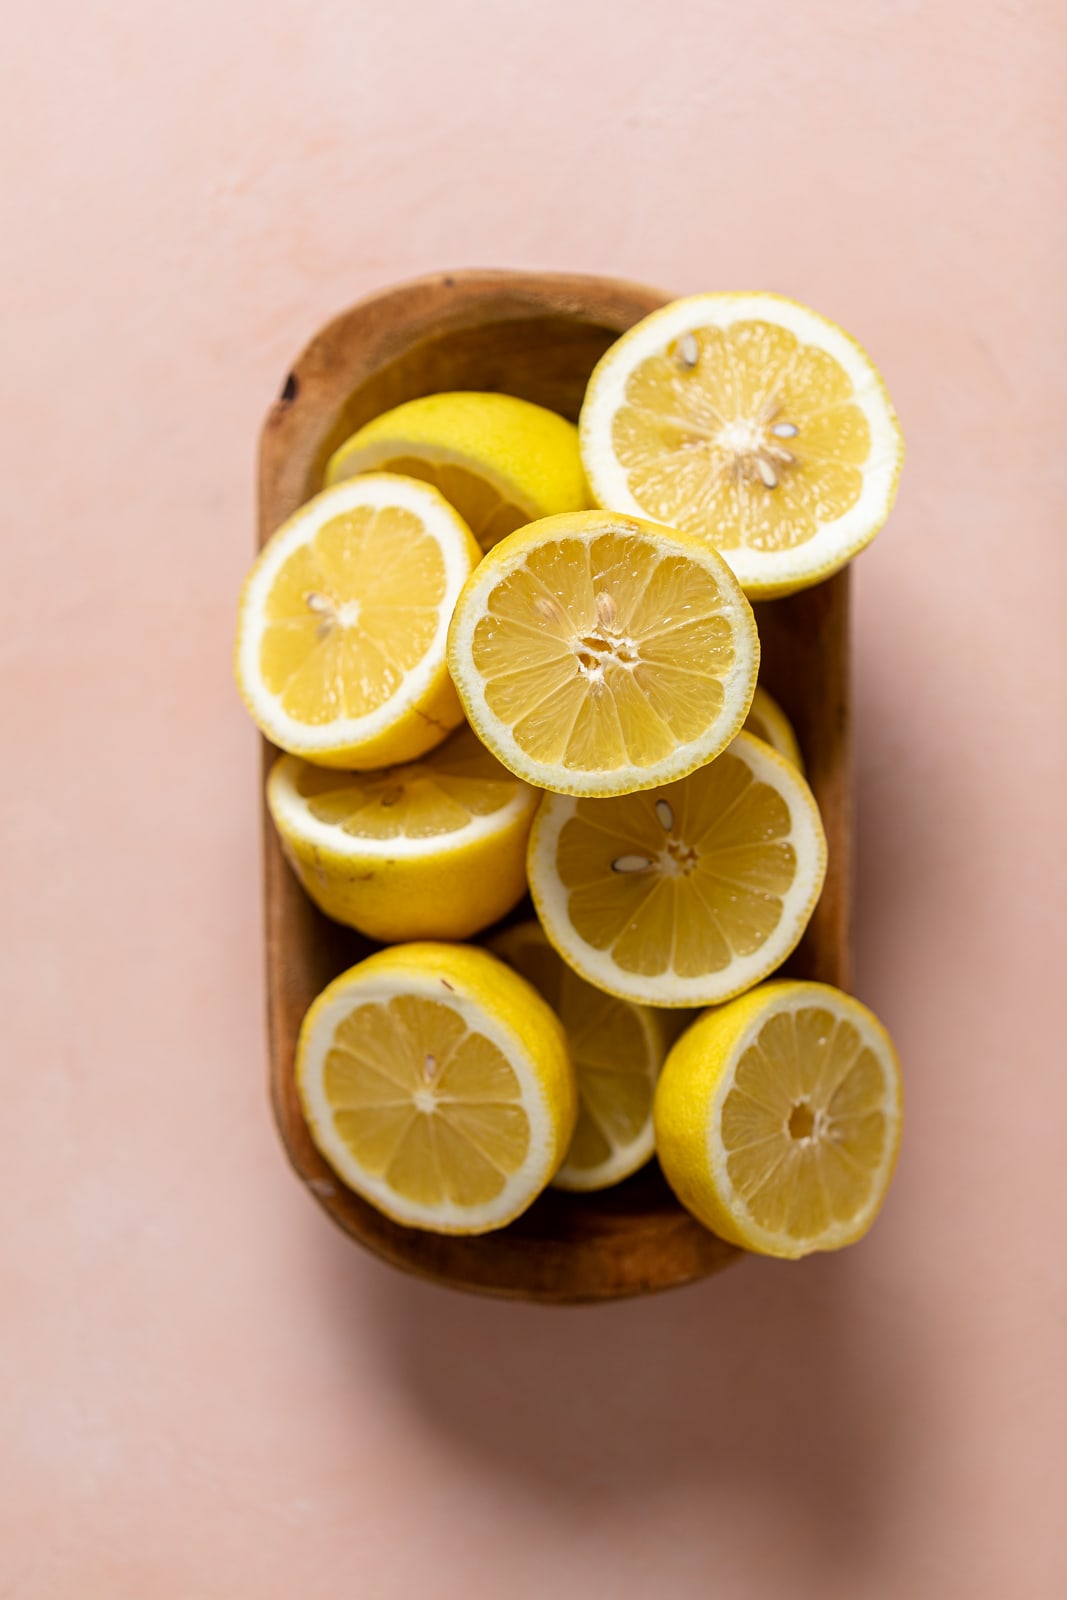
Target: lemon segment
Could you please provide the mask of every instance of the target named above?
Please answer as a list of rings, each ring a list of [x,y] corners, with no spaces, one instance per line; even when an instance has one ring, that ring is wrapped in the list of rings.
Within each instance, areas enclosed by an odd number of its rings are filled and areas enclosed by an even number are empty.
[[[591,376],[579,422],[583,463],[595,500],[617,511],[648,517],[705,539],[724,555],[750,597],[771,597],[805,587],[837,571],[873,538],[892,509],[903,457],[903,437],[884,384],[865,351],[839,327],[793,300],[767,293],[698,295],[672,302],[641,321],[605,353]]]
[[[678,781],[649,792],[601,800],[545,794],[530,833],[527,872],[535,909],[550,940],[567,963],[597,988],[643,1004],[672,1007],[720,1004],[770,974],[798,944],[822,889],[826,866],[825,838],[814,796],[796,769],[761,741],[742,732],[720,758]]]
[[[462,721],[462,712],[448,674],[445,657],[448,625],[458,593],[481,554],[467,526],[434,488],[408,479],[378,473],[338,485],[313,498],[270,538],[245,583],[239,606],[236,658],[237,683],[250,713],[266,737],[281,748],[322,765],[363,769],[411,759],[434,746]]]
[[[507,929],[493,939],[491,948],[533,984],[561,1018],[569,1040],[577,1077],[578,1119],[565,1162],[553,1181],[555,1187],[575,1191],[595,1191],[621,1181],[644,1165],[653,1153],[652,1105],[656,1079],[669,1043],[663,1014],[604,993],[584,981],[561,960],[536,922],[530,922]]]
[[[575,425],[550,410],[513,396],[478,392],[452,392],[429,395],[398,406],[367,423],[332,455],[325,470],[327,485],[373,469],[401,473],[432,483],[463,517],[484,551],[525,523],[550,515],[582,509],[590,505]]]
[[[286,755],[274,765],[267,786],[267,803],[289,861],[310,898],[329,916],[383,942],[430,939],[465,940],[503,917],[526,892],[525,856],[527,836],[540,795],[501,766],[465,726],[417,762],[360,774],[320,768]]]
[[[898,1060],[890,1038],[876,1017],[857,1001],[828,985],[784,980],[765,984],[698,1019],[671,1049],[658,1084],[654,1111],[657,1152],[666,1177],[682,1203],[716,1234],[744,1248],[786,1258],[841,1248],[867,1232],[886,1194],[900,1144],[902,1093]]]
[[[655,786],[714,758],[738,731],[751,704],[760,655],[753,613],[724,562],[702,542],[633,518],[588,512],[544,519],[509,536],[486,556],[463,589],[450,627],[449,666],[470,723],[501,762],[524,780],[556,792],[589,795],[618,794]]]
[[[790,722],[776,700],[761,686],[757,685],[743,730],[761,739],[794,765],[802,774],[805,770],[803,758],[796,735]]]
[[[442,1233],[480,1233],[503,1226],[529,1206],[558,1170],[573,1132],[577,1109],[574,1072],[562,1024],[533,987],[487,951],[450,944],[417,943],[383,949],[336,979],[313,1003],[301,1025],[295,1075],[307,1123],[316,1146],[341,1180],[397,1222]]]

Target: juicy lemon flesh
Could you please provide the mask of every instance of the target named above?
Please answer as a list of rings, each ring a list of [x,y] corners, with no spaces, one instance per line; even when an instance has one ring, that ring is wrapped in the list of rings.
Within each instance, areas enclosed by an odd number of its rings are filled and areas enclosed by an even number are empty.
[[[784,897],[794,881],[798,858],[789,838],[793,825],[789,806],[774,787],[756,778],[747,763],[729,751],[687,778],[658,789],[620,797],[577,801],[575,813],[562,827],[557,849],[557,874],[567,894],[569,920],[580,937],[597,950],[609,952],[616,967],[650,978],[672,971],[681,978],[696,978],[725,970],[737,957],[750,955],[763,946],[781,921]]]
[[[793,727],[779,705],[764,688],[757,686],[743,729],[768,744],[801,772],[805,771],[803,757]]]
[[[342,773],[303,764],[296,779],[297,792],[306,800],[309,812],[317,821],[334,826],[353,839],[430,839],[455,833],[466,827],[472,818],[491,816],[513,802],[518,783],[483,746],[471,730],[465,726],[423,760],[365,773]]]
[[[389,700],[430,649],[440,625],[440,607],[446,593],[446,570],[440,547],[415,514],[400,507],[358,507],[325,521],[311,540],[294,551],[280,568],[268,595],[260,653],[260,672],[265,685],[292,719],[313,727],[369,714]]]
[[[515,504],[485,477],[460,464],[435,459],[428,454],[419,457],[401,455],[383,462],[374,469],[420,479],[436,487],[466,522],[483,551],[489,549],[507,535],[526,524],[537,514],[535,509]]]
[[[581,978],[566,965],[536,924],[505,931],[494,948],[536,988],[564,1023],[577,1074],[578,1118],[561,1174],[566,1188],[568,1176],[594,1172],[604,1167],[620,1149],[632,1145],[649,1125],[657,1075],[664,1047],[643,1021],[649,1010],[603,992]],[[620,1177],[635,1169],[629,1164]]]
[[[869,1206],[878,1176],[883,1170],[892,1134],[886,1115],[886,1084],[884,1070],[853,1024],[816,1004],[772,1015],[738,1061],[721,1113],[721,1131],[729,1180],[754,1221],[767,1232],[803,1241],[817,1238],[836,1226],[847,1225]]]
[[[497,1046],[443,1003],[412,995],[356,1006],[338,1026],[325,1062],[323,1084],[338,1135],[364,1171],[383,1180],[395,1194],[416,1205],[432,1208],[450,1202],[459,1206],[479,1206],[494,1200],[527,1157],[531,1131],[516,1074]]]
[[[736,652],[723,594],[714,574],[681,555],[658,551],[650,540],[622,533],[606,533],[590,540],[549,540],[528,550],[524,564],[504,576],[491,592],[473,634],[472,653],[490,711],[510,728],[516,744],[532,760],[576,772],[650,767],[671,757],[679,745],[700,737],[719,714],[724,701],[722,682],[734,664]]]
[[[703,537],[722,552],[743,547],[769,552],[792,549],[811,539],[819,527],[844,515],[860,498],[872,442],[867,418],[855,399],[852,381],[834,357],[775,323],[754,320],[693,330],[697,360],[691,365],[681,355],[682,340],[636,366],[627,381],[624,400],[612,420],[612,444],[635,500],[647,516]]]
[[[751,733],[781,752],[774,736],[774,731],[767,720],[765,721],[760,709],[752,706],[743,726],[744,731]]]
[[[578,1172],[591,1171],[604,1165],[618,1148],[630,1145],[650,1122],[657,1064],[649,1060],[647,1046],[635,1022],[633,1006],[598,991],[572,973],[563,970],[559,1010],[570,1041],[578,1077],[579,1115],[564,1166]]]

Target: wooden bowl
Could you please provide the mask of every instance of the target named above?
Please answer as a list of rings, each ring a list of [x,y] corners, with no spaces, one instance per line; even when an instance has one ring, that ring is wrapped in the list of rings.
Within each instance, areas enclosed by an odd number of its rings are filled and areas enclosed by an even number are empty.
[[[335,447],[369,418],[408,399],[446,389],[504,390],[576,418],[591,368],[620,333],[670,297],[649,288],[594,276],[471,271],[421,279],[366,299],[325,327],[299,357],[267,419],[260,442],[259,533],[261,543],[321,485],[324,463]],[[703,1228],[674,1200],[655,1163],[618,1186],[590,1196],[548,1190],[522,1218],[498,1233],[466,1238],[439,1236],[395,1224],[339,1182],[311,1142],[295,1089],[293,1070],[298,1027],[311,1000],[333,977],[371,951],[370,942],[326,919],[307,899],[285,862],[268,818],[265,828],[266,941],[271,1085],[275,1115],[290,1161],[324,1209],[353,1238],[396,1266],[448,1285],[503,1296],[555,1302],[606,1300],[681,1285],[718,1270],[741,1253]],[[756,607],[763,652],[761,677],[794,721],[830,845],[828,880],[802,944],[787,967],[795,974],[848,987],[851,823],[847,572],[802,594]],[[265,745],[265,768],[276,753]]]

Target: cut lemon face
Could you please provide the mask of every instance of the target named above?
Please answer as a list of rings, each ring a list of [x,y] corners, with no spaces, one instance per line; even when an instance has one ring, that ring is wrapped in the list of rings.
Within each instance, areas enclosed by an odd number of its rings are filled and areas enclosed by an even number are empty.
[[[557,1172],[573,1132],[577,1105],[574,1075],[562,1024],[532,986],[486,951],[449,944],[411,944],[380,951],[332,982],[311,1006],[300,1029],[296,1068],[297,1085],[312,1139],[341,1180],[397,1222],[442,1233],[480,1233],[505,1225],[526,1208]]]
[[[762,686],[757,686],[743,730],[764,741],[803,773],[804,765],[802,754],[793,727],[775,699]]]
[[[556,1187],[577,1191],[594,1191],[621,1181],[644,1165],[653,1153],[652,1103],[656,1080],[669,1044],[663,1016],[648,1008],[606,994],[584,981],[563,962],[547,940],[538,923],[530,922],[506,929],[492,940],[492,949],[534,986],[562,1020],[571,1048],[577,1079],[578,1119],[565,1162],[553,1181]]]
[[[363,774],[319,768],[288,755],[274,765],[267,786],[268,805],[288,858],[308,894],[326,914],[382,942],[422,939],[466,939],[503,917],[526,892],[525,856],[528,833],[540,795],[503,768],[465,726],[419,761]]]
[[[588,981],[611,993],[645,1004],[676,1007],[718,1004],[759,982],[778,966],[799,942],[821,890],[827,864],[825,839],[815,799],[797,770],[761,741],[742,732],[720,758],[683,779],[650,793],[596,800],[545,794],[529,837],[528,876],[537,914],[548,936],[565,960]]]
[[[577,427],[554,412],[509,395],[473,392],[432,394],[406,403],[370,421],[335,452],[326,468],[327,485],[373,469],[399,473],[432,483],[463,517],[484,551],[520,526],[546,516],[585,508],[590,504],[579,452]]]
[[[672,1048],[660,1078],[655,1101],[656,1148],[665,1175],[681,1202],[715,1233],[744,1248],[789,1259],[850,1244],[867,1232],[886,1194],[897,1155],[902,1119],[902,1094],[898,1059],[885,1029],[865,1006],[834,988],[816,983],[781,981],[767,984],[700,1018]]]
[[[807,308],[776,294],[702,294],[673,302],[637,324],[605,353],[591,377],[580,419],[582,460],[597,503],[674,526],[706,540],[722,553],[751,597],[771,596],[806,587],[839,569],[874,537],[892,509],[903,457],[903,438],[884,384],[869,357],[842,329]]]
[[[448,624],[457,595],[481,554],[464,522],[433,487],[404,478],[378,473],[343,483],[313,498],[274,534],[262,551],[245,584],[239,606],[236,658],[237,685],[254,720],[271,743],[323,766],[363,768],[412,759],[435,745],[463,719],[445,661]]]
[[[635,519],[588,512],[545,519],[512,534],[487,555],[463,589],[450,629],[449,666],[469,721],[498,759],[525,781],[563,793],[607,796],[653,787],[709,761],[734,737],[749,709],[758,668],[759,646],[752,611],[723,560],[699,541]]]

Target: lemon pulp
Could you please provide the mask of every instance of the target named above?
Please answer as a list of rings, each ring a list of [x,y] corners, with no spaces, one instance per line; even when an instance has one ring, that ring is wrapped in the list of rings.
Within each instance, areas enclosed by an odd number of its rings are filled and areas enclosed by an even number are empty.
[[[459,833],[475,818],[490,817],[514,803],[518,784],[514,777],[499,765],[469,728],[462,728],[424,759],[373,772],[343,774],[302,763],[296,771],[293,784],[314,820],[337,828],[352,840],[429,840]]]
[[[312,1004],[302,1022],[297,1046],[296,1081],[309,1131],[318,1149],[343,1181],[399,1223],[446,1233],[477,1234],[503,1226],[528,1206],[559,1169],[573,1130],[577,1108],[574,1072],[562,1023],[532,986],[487,951],[459,943],[417,942],[383,948],[334,980]]]
[[[871,431],[848,374],[827,350],[801,342],[787,327],[754,319],[695,329],[670,349],[639,362],[626,381],[624,401],[612,421],[612,443],[635,500],[650,517],[708,537],[715,547],[727,551],[744,545],[767,552],[791,548],[808,541],[822,524],[840,518],[856,504],[864,488],[863,468],[871,449]]]
[[[606,994],[583,980],[561,960],[538,924],[530,922],[507,929],[493,940],[491,947],[535,987],[563,1022],[575,1065],[578,1094],[578,1118],[563,1166],[553,1181],[558,1188],[592,1191],[614,1183],[634,1172],[650,1158],[653,1148],[652,1107],[656,1078],[666,1050],[666,1033],[661,1017],[650,1008]]]
[[[761,686],[757,685],[749,711],[744,724],[744,730],[763,740],[803,773],[805,769],[802,753],[792,725],[775,699]]]
[[[740,725],[750,700],[758,651],[751,614],[730,573],[719,558],[666,530],[622,518],[609,520],[587,512],[530,525],[491,553],[462,594],[452,629],[453,673],[474,725],[503,761],[523,776],[559,788],[590,781],[632,787],[654,782],[657,769],[682,764],[679,749],[712,740],[702,759],[715,754]],[[457,627],[465,631],[464,650],[457,649]],[[502,742],[493,738],[493,724],[506,735]]]
[[[297,722],[313,726],[366,716],[385,704],[401,687],[405,678],[426,656],[438,631],[448,575],[440,545],[413,511],[397,506],[358,506],[328,518],[309,541],[295,548],[277,572],[266,599],[258,662],[262,681],[287,714]]]
[[[740,1057],[721,1110],[721,1138],[731,1187],[759,1228],[803,1242],[849,1224],[869,1206],[877,1177],[883,1171],[896,1132],[887,1114],[885,1070],[852,1021],[815,1002],[771,1015]]]
[[[675,783],[631,795],[595,800],[548,794],[542,798],[530,835],[527,864],[531,892],[543,929],[564,959],[589,981],[613,994],[654,1006],[717,1005],[765,978],[796,946],[811,915],[825,875],[826,847],[816,802],[800,773],[761,741],[742,732],[721,757]]]
[[[399,995],[385,1002],[356,1006],[338,1026],[324,1065],[323,1086],[339,1139],[366,1173],[383,1181],[393,1193],[418,1206],[434,1208],[446,1201],[463,1208],[484,1205],[499,1197],[509,1177],[521,1167],[529,1149],[530,1129],[517,1076],[501,1050],[482,1033],[469,1029],[457,1012],[445,1004],[416,995]]]

